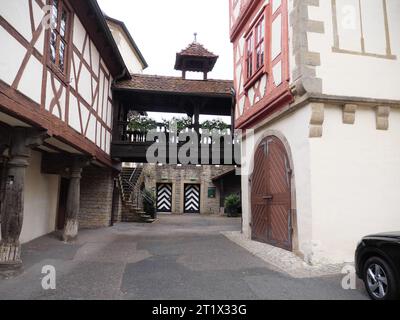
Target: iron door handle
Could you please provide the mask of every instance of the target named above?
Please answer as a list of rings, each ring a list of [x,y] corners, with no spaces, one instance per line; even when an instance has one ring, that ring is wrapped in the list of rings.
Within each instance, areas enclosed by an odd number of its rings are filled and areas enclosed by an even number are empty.
[[[271,195],[267,195],[269,196],[263,196],[263,199],[268,201],[273,199],[273,196]]]

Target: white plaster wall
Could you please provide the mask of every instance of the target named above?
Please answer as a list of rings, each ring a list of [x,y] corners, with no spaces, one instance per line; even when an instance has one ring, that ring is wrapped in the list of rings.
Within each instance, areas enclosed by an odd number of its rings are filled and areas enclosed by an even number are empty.
[[[308,39],[309,51],[321,53],[321,66],[316,67],[317,77],[323,80],[323,93],[342,96],[351,96],[388,99],[400,99],[399,83],[400,79],[400,0],[387,0],[388,9],[390,38],[392,53],[397,57],[393,60],[362,55],[333,52],[334,38],[331,0],[319,1],[320,7],[309,6],[309,18],[318,21],[323,21],[325,28],[325,34],[308,33]],[[364,23],[366,49],[372,53],[386,53],[382,42],[385,38],[382,26],[382,1],[364,1],[365,5],[364,14],[371,16]],[[352,30],[351,11],[344,16],[348,18],[338,20],[339,29],[343,30],[339,33],[341,45],[349,49],[360,50],[361,46],[354,43],[360,43],[359,30],[359,24],[357,20]],[[341,13],[343,8],[358,2],[353,0],[336,0]]]
[[[376,121],[374,109],[364,108],[357,110],[355,125],[347,125],[342,123],[342,113],[340,107],[326,107],[325,112],[325,121],[323,127],[323,138],[311,139],[310,145],[312,170],[311,174],[313,225],[313,239],[315,246],[314,261],[324,261],[326,257],[332,262],[354,261],[354,251],[359,240],[366,235],[380,232],[400,230],[399,196],[400,192],[400,148],[396,147],[400,140],[400,110],[392,110],[390,117],[390,127],[388,131],[382,131],[376,130]]]
[[[49,110],[50,103],[54,96],[51,80],[50,71],[47,75],[47,88],[42,88],[43,65],[35,56],[30,57],[19,82],[17,89],[38,104],[41,104],[42,89],[46,90],[44,108],[62,120],[66,121],[66,102],[69,97],[69,126],[100,146],[100,141],[95,141],[97,136],[95,132],[96,124],[92,119],[93,115],[89,118],[89,112],[99,114],[111,130],[112,124],[112,104],[108,101],[112,99],[111,86],[113,80],[105,64],[101,62],[100,53],[92,42],[78,17],[75,14],[73,29],[73,44],[83,56],[90,68],[82,64],[79,57],[74,53],[71,58],[71,85],[87,103],[91,110],[81,104],[79,113],[78,104],[76,98],[72,93],[67,97],[65,88],[61,93],[60,100],[61,110],[56,106],[53,110]],[[26,52],[25,48],[7,32],[4,28],[0,26],[0,79],[8,85],[12,85],[21,65]],[[17,0],[13,1],[4,1],[0,7],[0,15],[18,31],[30,43],[32,39],[32,35],[28,2],[27,0]],[[44,13],[33,0],[33,23],[36,28],[40,25]],[[105,134],[106,129],[103,125],[103,137],[102,150],[109,154],[110,146],[110,136]],[[43,52],[44,44],[44,30],[34,46],[39,52]],[[60,81],[55,80],[56,91],[61,85]],[[81,69],[79,82],[77,78],[79,72]],[[95,94],[98,84],[99,92]],[[103,69],[100,73],[100,63]],[[99,77],[101,82],[97,83]],[[82,127],[79,121],[82,120]],[[88,127],[87,132],[84,131]]]
[[[0,54],[0,79],[9,85],[12,84],[17,74],[26,52],[26,49],[14,38],[2,27],[0,25],[0,41],[1,45]]]
[[[29,42],[32,38],[32,34],[30,20],[29,1],[23,0],[14,0],[12,1],[2,1],[0,8],[0,15],[7,21]],[[36,9],[37,4],[34,4]]]
[[[99,52],[90,37],[85,40],[87,33],[78,17],[75,15],[74,19],[73,38],[73,44],[82,54],[84,59],[89,66],[91,70],[83,64],[81,70],[79,81],[73,75],[71,84],[79,93],[79,94],[86,102],[90,107],[91,111],[82,103],[80,103],[80,114],[77,101],[73,94],[70,94],[69,119],[69,125],[74,129],[94,143],[109,155],[110,151],[110,137],[105,133],[106,128],[96,121],[93,113],[97,113],[111,129],[112,125],[111,119],[112,109],[112,104],[108,101],[112,99],[111,85],[113,80],[110,73],[101,57]],[[73,58],[73,69],[77,73],[82,62],[78,56],[74,53]],[[91,71],[97,76],[99,82],[93,77]],[[95,94],[98,85],[99,91]],[[80,118],[82,121],[82,129],[80,123]],[[106,110],[109,105],[109,111]],[[107,120],[107,111],[109,118]],[[97,127],[97,135],[96,132],[96,125]]]
[[[270,130],[279,131],[287,140],[290,146],[293,159],[294,178],[296,190],[296,201],[299,247],[299,251],[307,257],[310,255],[310,245],[312,238],[311,206],[310,155],[310,145],[308,135],[309,134],[308,125],[310,117],[310,108],[304,107],[283,118],[265,126],[261,127],[255,131],[254,140],[249,137],[242,143],[242,161],[247,161],[243,164],[243,168],[251,167],[254,157],[254,146],[257,145],[265,134],[266,130]],[[243,232],[249,239],[251,236],[250,224],[251,201],[249,187],[249,175],[245,173],[242,178],[243,214]]]
[[[80,53],[82,53],[84,48],[84,42],[86,34],[86,31],[83,26],[80,20],[77,15],[74,15],[73,36],[73,43]]]
[[[114,24],[108,23],[109,27],[123,59],[128,69],[131,74],[138,73],[143,73],[143,67],[134,50],[130,44],[126,36],[122,30],[118,27],[113,25]]]
[[[41,93],[42,89],[41,76],[43,72],[43,67],[42,63],[33,56],[31,56],[22,76],[18,88],[18,90],[26,95],[39,104],[41,103]]]
[[[73,94],[70,94],[70,98],[69,113],[69,125],[75,130],[80,133],[82,132],[82,130],[80,122],[79,108],[78,104],[77,99]]]
[[[1,45],[0,62],[0,79],[11,85],[14,80],[21,65],[26,49],[5,30],[4,28],[0,27],[0,41]],[[23,0],[16,0],[14,1],[4,1],[0,7],[0,15],[14,28],[24,37],[26,41],[31,42],[32,38],[31,21],[29,7],[29,1]],[[32,56],[29,60],[23,73],[17,89],[37,103],[41,103],[41,77],[43,68],[41,62]],[[32,15],[33,19],[32,23],[36,31],[40,24],[44,13],[37,4],[36,2],[32,2]],[[44,31],[42,31],[34,45],[37,50],[42,53],[44,45]]]
[[[29,166],[26,171],[25,190],[24,213],[24,218],[22,231],[20,239],[21,243],[29,242],[34,239],[54,231],[56,222],[56,215],[58,203],[59,185],[59,176],[51,175],[45,175],[41,173],[41,153],[33,151]]]

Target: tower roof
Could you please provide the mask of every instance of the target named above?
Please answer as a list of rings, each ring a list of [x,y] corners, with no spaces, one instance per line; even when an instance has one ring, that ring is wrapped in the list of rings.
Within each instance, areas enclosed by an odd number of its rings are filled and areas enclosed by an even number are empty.
[[[178,70],[187,71],[204,72],[206,73],[212,71],[217,60],[218,56],[204,48],[204,46],[196,41],[194,41],[186,48],[177,54],[176,57],[175,69]]]
[[[178,54],[182,56],[193,56],[200,57],[217,58],[218,56],[213,53],[209,51],[201,44],[195,41],[188,46],[188,47],[184,49],[179,53]]]

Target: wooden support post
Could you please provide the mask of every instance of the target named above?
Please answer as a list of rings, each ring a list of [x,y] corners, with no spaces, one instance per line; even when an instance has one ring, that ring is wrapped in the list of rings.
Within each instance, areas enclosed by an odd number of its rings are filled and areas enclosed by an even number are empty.
[[[200,132],[200,127],[199,118],[200,108],[197,102],[194,108],[194,127],[195,131],[199,136]]]
[[[10,136],[10,159],[7,164],[7,178],[5,188],[4,198],[3,217],[1,227],[2,238],[0,244],[0,271],[11,275],[18,271],[22,265],[21,256],[21,248],[19,240],[23,224],[25,177],[25,173],[28,166],[32,148],[36,147],[43,143],[44,139],[48,137],[45,133],[29,128],[17,127],[12,129]]]
[[[119,101],[115,100],[114,99],[113,110],[113,125],[112,138],[112,142],[117,141],[121,141],[122,139],[123,134],[122,130],[123,131],[120,125],[120,121],[121,105]]]
[[[3,216],[4,203],[5,195],[6,180],[7,170],[7,164],[8,158],[4,156],[3,155],[8,146],[0,143],[0,224],[1,224]]]
[[[119,207],[121,196],[120,191],[118,187],[117,178],[114,178],[113,185],[113,189],[112,206],[112,210],[111,217],[110,226],[112,226],[115,224],[113,223],[119,222],[118,219],[119,211]]]
[[[225,198],[224,183],[223,177],[221,180],[220,178],[220,206],[224,208],[225,206],[224,202]]]
[[[78,219],[80,207],[80,185],[82,169],[90,163],[89,159],[82,157],[76,157],[72,160],[72,164],[70,170],[70,180],[67,198],[66,213],[66,220],[65,224],[62,238],[64,242],[69,242],[75,240],[78,234]]]

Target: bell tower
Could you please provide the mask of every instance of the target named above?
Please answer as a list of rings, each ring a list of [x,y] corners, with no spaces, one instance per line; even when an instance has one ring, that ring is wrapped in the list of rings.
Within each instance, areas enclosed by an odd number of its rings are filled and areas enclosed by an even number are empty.
[[[203,72],[204,76],[204,80],[207,80],[207,76],[208,72],[212,71],[218,58],[218,56],[204,48],[204,46],[197,42],[197,33],[194,34],[194,41],[185,49],[180,52],[176,54],[175,70],[182,70],[182,78],[186,79],[186,71],[199,72]]]

